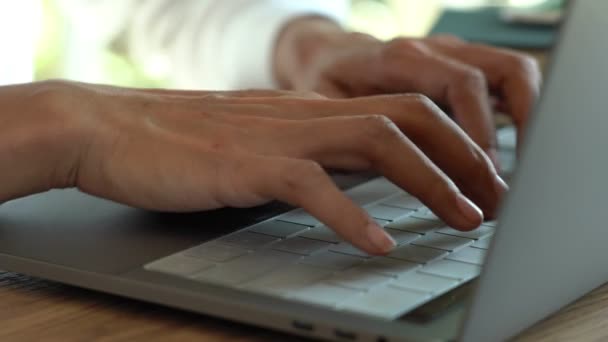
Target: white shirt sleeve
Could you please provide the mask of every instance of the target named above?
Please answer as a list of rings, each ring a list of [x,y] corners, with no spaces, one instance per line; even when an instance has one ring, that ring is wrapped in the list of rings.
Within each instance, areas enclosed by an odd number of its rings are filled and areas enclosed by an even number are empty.
[[[272,63],[275,41],[283,26],[294,17],[304,15],[318,15],[325,16],[340,22],[345,20],[349,1],[342,0],[136,0],[131,8],[131,15],[126,23],[130,56],[136,63],[166,68],[173,86],[184,88],[198,88],[222,90],[248,88],[276,88],[276,82],[273,74]]]

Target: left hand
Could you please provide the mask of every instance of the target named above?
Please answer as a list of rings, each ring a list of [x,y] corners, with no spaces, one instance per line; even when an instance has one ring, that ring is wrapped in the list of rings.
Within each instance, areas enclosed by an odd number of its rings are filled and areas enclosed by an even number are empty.
[[[275,70],[278,81],[284,88],[305,91],[314,91],[330,97],[352,97],[388,93],[422,93],[437,103],[448,108],[458,123],[497,165],[495,128],[493,114],[495,107],[509,115],[521,134],[528,121],[528,116],[537,96],[541,81],[541,73],[536,61],[530,57],[513,51],[469,43],[452,36],[438,36],[420,39],[398,38],[386,43],[365,34],[347,32],[328,19],[309,17],[294,20],[284,28],[277,44],[275,59]]]

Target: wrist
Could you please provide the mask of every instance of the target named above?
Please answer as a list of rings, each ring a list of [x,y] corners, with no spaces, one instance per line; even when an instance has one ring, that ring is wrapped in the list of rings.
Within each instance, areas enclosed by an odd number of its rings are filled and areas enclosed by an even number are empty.
[[[81,153],[83,138],[87,135],[82,128],[81,121],[73,119],[78,113],[76,102],[83,100],[69,90],[68,82],[48,81],[11,86],[0,87],[0,122],[2,122],[3,131],[0,137],[0,166],[2,177],[0,184],[0,202],[51,189],[70,187],[74,185]]]
[[[292,20],[285,25],[278,37],[275,48],[274,59],[274,71],[275,77],[280,87],[284,89],[292,89],[296,88],[297,78],[304,73],[305,69],[310,66],[319,55],[337,45],[348,33],[337,23],[327,18],[314,16],[298,17]]]

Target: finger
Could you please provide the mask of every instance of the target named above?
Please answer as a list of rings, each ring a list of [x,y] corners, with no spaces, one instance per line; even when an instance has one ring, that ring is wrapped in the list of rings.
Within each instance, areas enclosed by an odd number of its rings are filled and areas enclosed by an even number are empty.
[[[529,56],[508,50],[477,44],[471,44],[450,40],[429,40],[433,47],[443,53],[466,63],[480,68],[486,76],[492,88],[497,89],[507,105],[507,111],[520,131],[524,129],[528,121],[530,112],[538,96],[542,80],[542,76],[537,61]]]
[[[383,84],[390,89],[398,89],[402,87],[413,88],[439,102],[448,105],[453,112],[455,119],[464,130],[490,157],[497,166],[496,135],[488,90],[485,77],[481,71],[454,60],[421,49],[416,53],[411,53],[412,47],[407,47],[411,50],[407,54],[391,53],[386,58],[383,69]],[[394,44],[391,48],[396,49]]]
[[[316,159],[328,166],[362,169],[376,168],[399,185],[418,197],[443,219],[456,228],[467,229],[476,227],[479,223],[480,215],[474,212],[473,219],[463,219],[462,214],[455,205],[456,201],[449,201],[449,196],[440,196],[436,198],[446,198],[449,202],[442,202],[432,198],[434,193],[428,190],[431,185],[417,179],[417,175],[434,174],[440,176],[439,182],[447,182],[453,185],[426,157],[391,124],[387,125],[385,119],[379,118],[365,120],[340,117],[347,113],[392,112],[404,127],[408,126],[407,115],[408,108],[405,102],[396,101],[397,96],[384,96],[371,99],[345,100],[317,100],[281,99],[273,102],[274,112],[290,116],[299,110],[317,115],[331,113],[333,124],[321,120],[310,124],[307,120],[278,120],[266,117],[233,115],[218,117],[218,124],[223,127],[229,125],[233,128],[228,136],[224,128],[222,135],[214,138],[217,142],[211,147],[216,151],[230,136],[250,139],[244,147],[251,153]],[[470,140],[459,153],[447,154],[437,147],[434,153],[450,160],[454,166],[444,167],[464,185],[465,193],[474,195],[475,202],[484,204],[484,208],[492,208],[496,206],[496,195],[480,196],[475,192],[492,191],[487,189],[481,189],[480,184],[485,185],[484,179],[471,185],[471,179],[479,175],[472,172],[477,165],[468,161],[472,159],[467,154],[461,163],[453,162],[463,156],[462,150],[470,154],[470,145],[474,145]],[[207,124],[203,129],[210,129],[209,136],[215,137],[214,129]],[[436,132],[431,131],[428,135],[437,136],[447,135],[440,131]],[[396,139],[383,148],[376,147],[383,142],[391,142],[391,137]],[[256,99],[248,102],[255,104],[261,100]],[[298,129],[289,128],[296,124],[300,124]],[[448,141],[447,146],[459,146]],[[315,133],[315,138],[311,140],[311,132]],[[194,125],[189,122],[187,130]],[[262,107],[263,113],[267,112],[266,108]],[[468,172],[470,177],[462,176]],[[467,179],[468,183],[461,180]],[[467,137],[460,131],[462,136]]]
[[[292,137],[290,146],[286,149],[289,154],[318,161],[322,164],[331,167],[342,167],[373,168],[402,188],[417,197],[447,223],[455,228],[466,230],[475,228],[480,224],[483,217],[481,211],[463,195],[455,184],[404,135],[387,117],[377,116],[335,117],[291,123],[299,129],[285,129],[284,132]],[[316,139],[303,139],[305,133],[316,132]]]
[[[451,69],[454,81],[448,87],[446,97],[450,107],[456,120],[463,129],[472,139],[476,144],[484,150],[497,168],[500,168],[497,151],[497,145],[495,123],[487,83],[483,74],[478,70],[453,61],[446,61],[446,70]]]
[[[339,235],[357,247],[370,254],[379,255],[388,253],[395,245],[394,240],[361,208],[340,191],[323,169],[316,162],[286,158],[268,157],[253,157],[241,164],[248,171],[241,173],[240,167],[234,176],[236,183],[241,183],[244,189],[249,189],[261,196],[281,200],[304,209],[332,229]],[[246,175],[245,185],[240,180]]]
[[[492,161],[471,138],[431,101],[420,94],[402,98],[402,112],[392,116],[399,128],[436,164],[454,181],[464,194],[480,206],[487,218],[494,218],[503,195],[508,189],[499,177]]]
[[[366,116],[370,113],[383,113],[437,165],[454,181],[464,194],[480,206],[487,217],[493,217],[503,194],[507,189],[497,175],[496,170],[481,149],[446,115],[429,99],[420,95],[410,94],[408,95],[387,95],[341,100],[312,101],[285,99],[275,101],[273,108],[277,116],[288,114],[290,118],[297,118],[303,123],[297,124],[291,120],[285,121],[270,120],[264,127],[269,128],[260,135],[267,138],[257,151],[273,151],[284,156],[313,159],[320,162],[325,166],[353,170],[371,169],[370,161],[351,151],[354,145],[362,143],[361,137],[368,133],[358,120],[342,116]],[[251,128],[259,126],[254,119],[246,125]],[[387,157],[400,158],[400,154],[390,153]],[[290,144],[277,144],[276,141],[290,141]],[[315,138],[311,139],[311,132],[315,133]]]

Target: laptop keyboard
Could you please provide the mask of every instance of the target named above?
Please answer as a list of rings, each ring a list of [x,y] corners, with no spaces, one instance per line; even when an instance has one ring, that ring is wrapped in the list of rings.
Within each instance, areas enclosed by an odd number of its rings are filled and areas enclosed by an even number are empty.
[[[496,221],[486,222],[475,231],[461,232],[448,227],[416,198],[404,192],[384,178],[378,178],[346,191],[349,197],[364,208],[397,242],[397,246],[388,256],[370,256],[344,241],[332,231],[302,209],[296,209],[272,219],[146,264],[145,269],[204,283],[213,283],[238,289],[318,305],[335,310],[353,312],[385,319],[394,319],[478,276],[496,226]],[[515,165],[514,152],[515,130],[508,128],[498,132],[499,153],[503,169],[510,173]]]
[[[334,309],[359,313],[387,319],[394,319],[430,300],[474,278],[479,274],[494,229],[495,222],[488,222],[473,232],[461,232],[447,227],[415,198],[404,192],[382,177],[349,190],[347,194],[366,209],[397,242],[398,246],[388,256],[371,256],[344,241],[331,230],[300,208],[272,219],[166,257],[145,265],[145,269],[206,283],[214,283],[242,290],[301,301]]]

